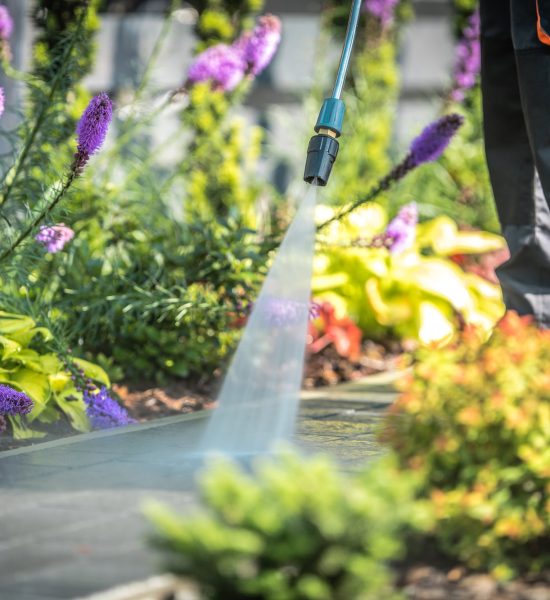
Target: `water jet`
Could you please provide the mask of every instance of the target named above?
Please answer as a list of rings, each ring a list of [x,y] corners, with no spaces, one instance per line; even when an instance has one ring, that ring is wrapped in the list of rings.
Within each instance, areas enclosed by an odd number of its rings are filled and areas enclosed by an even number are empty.
[[[315,239],[315,210],[318,187],[326,186],[340,147],[337,139],[341,134],[344,115],[344,104],[340,97],[346,77],[361,8],[362,0],[354,0],[335,85],[331,97],[325,100],[315,126],[316,135],[309,141],[304,180],[311,185],[294,218],[279,249],[256,301],[218,397],[219,406],[209,420],[199,451],[204,453],[219,452],[235,456],[271,452],[276,444],[292,437],[298,411],[310,305],[312,267]]]

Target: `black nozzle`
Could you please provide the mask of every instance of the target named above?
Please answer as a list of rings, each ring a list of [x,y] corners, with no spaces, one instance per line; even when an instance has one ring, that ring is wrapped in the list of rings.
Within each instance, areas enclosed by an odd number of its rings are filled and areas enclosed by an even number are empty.
[[[304,180],[308,183],[320,186],[325,186],[330,176],[332,168],[337,156],[339,148],[339,144],[336,139],[328,135],[323,134],[319,134],[312,137],[308,145],[307,156],[304,175]]]

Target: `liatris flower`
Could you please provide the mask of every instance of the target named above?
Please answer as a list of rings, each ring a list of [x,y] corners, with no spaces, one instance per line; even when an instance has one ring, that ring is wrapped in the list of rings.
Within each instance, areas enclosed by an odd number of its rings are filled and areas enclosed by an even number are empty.
[[[0,415],[6,415],[27,414],[32,410],[33,402],[25,393],[17,391],[10,387],[4,384],[0,384]]]
[[[409,152],[405,159],[400,163],[385,177],[380,182],[378,188],[375,189],[369,197],[371,199],[381,191],[388,189],[392,183],[400,180],[404,177],[412,170],[425,163],[437,160],[443,153],[458,130],[463,123],[464,119],[460,114],[449,114],[440,118],[426,127],[411,143]]]
[[[450,95],[453,100],[459,102],[463,100],[466,92],[475,85],[481,68],[480,31],[480,18],[479,9],[472,14],[464,31],[462,39],[458,42],[455,55],[454,78],[454,86]]]
[[[11,49],[9,43],[9,39],[13,31],[14,24],[11,16],[6,6],[0,4],[0,60],[11,60]]]
[[[411,171],[424,163],[437,160],[442,154],[464,121],[463,116],[456,114],[450,114],[442,117],[429,125],[412,141],[408,155],[372,188],[368,194],[341,210],[329,219],[317,226],[317,231],[321,231],[330,224],[340,220],[360,206],[375,199],[379,194],[389,189],[392,184],[401,180]]]
[[[87,406],[87,414],[94,429],[106,429],[135,423],[135,420],[130,417],[125,409],[117,403],[114,399],[110,397],[106,386],[99,389],[86,389],[83,394],[83,398]]]
[[[1,86],[0,89],[0,118],[4,112],[5,108],[5,95],[4,90]]]
[[[41,226],[39,233],[35,237],[36,241],[43,245],[48,253],[56,253],[62,250],[67,243],[74,238],[74,231],[69,227],[61,223],[60,224],[51,226]]]
[[[79,122],[76,129],[78,141],[77,151],[75,155],[75,160],[73,166],[76,174],[80,174],[91,156],[101,148],[107,134],[109,126],[112,120],[113,106],[109,96],[105,93],[101,93],[93,98],[88,105]]]
[[[13,20],[6,6],[0,4],[0,39],[8,41],[11,36],[13,29],[14,25]]]
[[[271,14],[267,14],[259,18],[258,23],[251,33],[246,33],[238,40],[234,43],[234,48],[241,51],[247,66],[247,71],[253,75],[258,75],[268,66],[276,52],[281,40],[281,22],[279,18]]]
[[[427,126],[411,143],[410,152],[407,159],[415,167],[427,162],[431,162],[436,160],[441,156],[460,127],[463,123],[464,119],[461,115],[455,114],[450,114],[442,117],[433,123]]]
[[[366,0],[363,6],[363,10],[378,18],[382,26],[385,28],[389,26],[393,23],[396,5],[398,4],[399,0]]]
[[[188,71],[187,80],[190,83],[196,83],[208,81],[212,82],[216,88],[226,91],[232,91],[242,80],[244,76],[246,65],[242,53],[236,48],[223,44],[218,44],[205,50],[195,58]]]
[[[401,208],[397,215],[388,225],[384,234],[386,241],[386,247],[393,253],[399,253],[408,249],[413,245],[416,235],[416,228],[418,221],[418,211],[416,202],[411,202]]]

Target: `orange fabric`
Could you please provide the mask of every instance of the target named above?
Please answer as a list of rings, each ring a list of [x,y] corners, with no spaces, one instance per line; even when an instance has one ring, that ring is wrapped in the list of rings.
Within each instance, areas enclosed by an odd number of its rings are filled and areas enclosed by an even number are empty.
[[[536,4],[537,12],[537,32],[539,40],[544,44],[550,45],[550,35],[544,31],[543,27],[542,27],[541,23],[538,0],[537,0]]]

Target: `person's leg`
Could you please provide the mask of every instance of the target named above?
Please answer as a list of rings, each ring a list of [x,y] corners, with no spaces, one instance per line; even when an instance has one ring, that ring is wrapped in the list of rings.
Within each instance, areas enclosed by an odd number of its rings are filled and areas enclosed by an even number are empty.
[[[543,232],[549,230],[550,215],[535,168],[533,145],[529,136],[525,116],[525,103],[518,79],[519,75],[513,36],[513,21],[511,17],[509,0],[480,0],[482,64],[482,84],[486,156],[501,226],[511,253],[510,259],[497,270],[507,308],[523,314],[533,314],[540,325],[547,327],[550,323],[550,237]],[[517,0],[518,3],[528,3],[532,0]],[[536,29],[536,19],[532,25]]]

